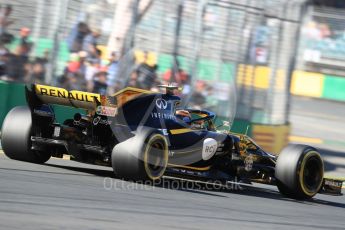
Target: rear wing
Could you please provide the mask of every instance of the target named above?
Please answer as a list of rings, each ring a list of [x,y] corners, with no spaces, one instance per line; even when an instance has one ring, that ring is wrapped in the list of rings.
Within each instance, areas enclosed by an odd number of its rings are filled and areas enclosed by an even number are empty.
[[[145,94],[149,94],[153,92],[140,89],[129,87],[122,90],[111,96],[107,96],[98,94],[75,90],[69,91],[63,88],[37,84],[33,84],[30,91],[27,87],[26,89],[27,100],[30,105],[35,104],[51,104],[62,105],[77,108],[84,109],[90,111],[96,111],[100,106],[113,107],[119,107],[131,100],[139,96]]]
[[[41,102],[45,104],[54,104],[67,106],[84,109],[89,110],[95,110],[98,104],[101,100],[101,94],[90,93],[81,91],[72,90],[74,91],[67,91],[66,89],[55,87],[36,84],[32,88],[32,93],[34,93]]]

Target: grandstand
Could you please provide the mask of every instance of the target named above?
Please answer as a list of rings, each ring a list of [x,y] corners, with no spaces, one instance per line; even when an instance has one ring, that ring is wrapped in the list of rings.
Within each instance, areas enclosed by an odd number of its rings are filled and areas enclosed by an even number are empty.
[[[300,52],[298,64],[298,69],[326,74],[345,76],[345,1],[323,1],[319,0],[310,5],[307,15],[305,17],[304,21],[302,37],[300,45]]]

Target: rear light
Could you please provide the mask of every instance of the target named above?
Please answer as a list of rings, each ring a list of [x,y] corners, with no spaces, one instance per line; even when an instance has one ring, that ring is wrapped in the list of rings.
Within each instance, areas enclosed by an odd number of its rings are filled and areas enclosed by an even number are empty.
[[[55,126],[54,130],[53,137],[60,137],[61,131],[61,127],[59,126]]]

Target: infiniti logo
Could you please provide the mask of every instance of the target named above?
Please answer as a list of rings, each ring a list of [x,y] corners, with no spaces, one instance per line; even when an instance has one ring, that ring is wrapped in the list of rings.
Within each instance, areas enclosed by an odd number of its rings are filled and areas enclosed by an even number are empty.
[[[165,109],[163,110],[167,109],[168,104],[166,100],[159,98],[161,99],[157,99],[156,102],[156,106],[160,109]]]
[[[94,117],[93,124],[94,126],[98,125],[99,121],[100,123],[101,117],[96,117],[95,119]]]

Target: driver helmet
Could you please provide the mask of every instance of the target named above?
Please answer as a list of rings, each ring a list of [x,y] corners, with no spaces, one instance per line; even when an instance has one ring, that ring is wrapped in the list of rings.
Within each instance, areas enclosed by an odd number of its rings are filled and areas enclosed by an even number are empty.
[[[176,113],[176,117],[181,120],[182,120],[187,123],[189,123],[191,121],[191,117],[190,112],[189,112],[186,110],[177,110]]]

